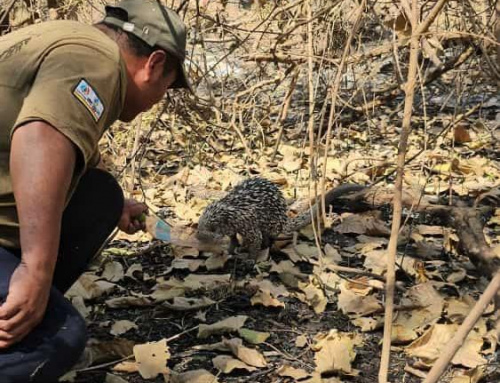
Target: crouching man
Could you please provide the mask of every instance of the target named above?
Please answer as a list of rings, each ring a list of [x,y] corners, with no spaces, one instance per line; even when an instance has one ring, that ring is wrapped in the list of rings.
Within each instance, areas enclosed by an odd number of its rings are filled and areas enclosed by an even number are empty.
[[[183,68],[186,42],[185,26],[175,12],[162,6],[158,0],[124,0],[116,6],[106,8],[106,16],[102,22],[92,26],[70,21],[54,21],[34,25],[0,37],[0,383],[53,382],[71,368],[81,355],[86,341],[85,322],[63,295],[85,270],[88,263],[99,250],[116,226],[131,234],[143,228],[137,217],[146,210],[144,205],[124,198],[118,183],[110,174],[95,167],[99,164],[98,141],[106,129],[116,120],[129,121],[161,100],[167,89],[189,87]]]

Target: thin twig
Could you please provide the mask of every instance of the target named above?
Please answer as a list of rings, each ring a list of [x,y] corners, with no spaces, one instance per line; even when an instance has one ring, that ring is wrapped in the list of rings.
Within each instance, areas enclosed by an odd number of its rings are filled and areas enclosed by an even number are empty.
[[[136,120],[136,130],[131,154],[136,153],[138,148],[141,135],[142,125],[142,115],[139,115]],[[128,192],[130,198],[133,193],[135,181],[136,167],[137,158],[133,156],[130,169],[130,178],[128,188]]]
[[[78,373],[91,371],[105,368],[116,364],[126,360],[134,358],[134,354],[132,354],[127,356],[120,359],[94,366],[74,371]],[[196,326],[182,332],[171,337],[166,339],[167,344],[172,341],[184,335],[197,329],[198,329],[199,325]]]
[[[314,367],[309,364],[305,363],[304,361],[285,352],[278,349],[278,348],[271,344],[267,342],[263,342],[263,344],[273,349],[277,352],[282,355],[283,358],[288,360],[295,361],[299,363],[305,367],[311,369],[309,370],[314,370]]]
[[[9,15],[17,0],[12,0],[10,4],[7,6],[3,12],[4,12],[0,20],[0,26],[2,26],[5,20]]]
[[[307,62],[308,66],[308,86],[309,106],[308,127],[309,149],[309,193],[311,193],[311,184],[314,188],[314,195],[317,195],[317,183],[316,181],[317,175],[316,162],[315,164],[316,155],[314,127],[314,111],[316,103],[316,99],[314,89],[313,72],[314,70],[312,56],[313,58],[313,44],[312,23],[307,23],[307,50],[308,58]],[[313,217],[311,216],[312,219],[311,224],[313,230],[315,243],[318,250],[318,256],[321,260],[322,254],[320,248],[320,242],[318,233],[319,229]],[[312,18],[312,7],[311,0],[306,1],[307,20]],[[312,213],[312,204],[310,204],[310,210]],[[296,243],[296,236],[294,241]]]
[[[339,272],[343,272],[361,275],[366,276],[382,281],[386,280],[383,277],[377,274],[364,270],[337,265],[331,263],[325,266],[329,270]]]
[[[350,32],[346,42],[341,61],[337,70],[336,76],[331,89],[331,106],[328,122],[325,145],[323,163],[321,185],[320,189],[321,193],[321,214],[317,214],[326,222],[326,208],[325,204],[326,184],[326,172],[330,145],[334,118],[336,115],[336,103],[344,68],[348,54],[351,48],[351,42],[360,24],[366,4],[366,0],[363,0],[356,11],[354,25]]]
[[[271,162],[274,162],[277,153],[281,142],[284,130],[284,123],[286,119],[287,115],[288,109],[291,103],[293,93],[295,89],[300,72],[300,69],[296,69],[292,77],[291,82],[284,100],[282,104],[281,113],[279,118],[278,123],[280,127],[278,135],[273,153],[271,157]]]
[[[413,31],[410,44],[410,52],[408,78],[405,90],[406,93],[401,135],[398,149],[397,172],[395,183],[393,218],[391,230],[391,235],[387,251],[386,295],[385,306],[384,331],[381,361],[379,372],[379,383],[387,383],[390,360],[390,354],[394,308],[395,272],[396,257],[398,237],[401,223],[402,209],[402,188],[404,173],[405,158],[407,150],[408,139],[411,129],[411,120],[417,73],[420,38],[414,29],[419,30],[418,26],[419,13],[418,0],[412,0],[412,19]]]

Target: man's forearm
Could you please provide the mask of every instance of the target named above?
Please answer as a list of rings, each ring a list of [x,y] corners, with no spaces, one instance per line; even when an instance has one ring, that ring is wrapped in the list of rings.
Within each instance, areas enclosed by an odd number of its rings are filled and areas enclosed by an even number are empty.
[[[73,144],[63,135],[54,128],[46,123],[36,121],[20,127],[13,133],[10,158],[10,169],[20,226],[20,237],[23,262],[43,278],[51,279],[57,258],[59,244],[61,220],[69,187],[74,170],[76,153]]]

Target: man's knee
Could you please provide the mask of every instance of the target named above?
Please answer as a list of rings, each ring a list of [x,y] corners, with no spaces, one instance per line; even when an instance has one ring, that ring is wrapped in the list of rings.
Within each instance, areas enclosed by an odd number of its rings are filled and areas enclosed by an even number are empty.
[[[54,346],[57,351],[49,353],[44,360],[40,360],[39,364],[32,367],[29,376],[29,382],[38,382],[42,383],[49,382],[56,382],[58,378],[68,372],[78,361],[84,351],[87,339],[87,330],[83,318],[79,317],[65,330],[65,334],[59,338],[57,342],[54,342]],[[22,382],[28,382],[27,379]]]
[[[15,383],[38,382],[42,383],[55,382],[75,365],[84,351],[87,339],[86,322],[73,306],[54,289],[43,321],[21,342],[5,350],[0,351],[0,383]]]

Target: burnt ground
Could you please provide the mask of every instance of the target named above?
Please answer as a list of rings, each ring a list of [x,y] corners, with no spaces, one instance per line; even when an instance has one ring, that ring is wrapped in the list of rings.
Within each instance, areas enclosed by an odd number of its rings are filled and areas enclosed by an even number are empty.
[[[324,313],[317,314],[308,306],[293,298],[285,299],[286,307],[282,309],[251,305],[250,301],[253,291],[222,286],[211,291],[198,291],[191,296],[207,296],[219,303],[207,309],[207,323],[213,323],[233,315],[245,315],[249,317],[244,327],[272,334],[265,344],[253,346],[266,355],[268,366],[252,373],[245,371],[218,375],[219,382],[293,382],[293,379],[278,376],[275,370],[285,362],[295,367],[312,371],[314,367],[314,352],[307,348],[297,348],[294,341],[298,335],[308,335],[311,339],[315,334],[335,329],[345,332],[360,331],[350,323],[349,318],[337,310],[336,303],[329,303]],[[102,323],[124,319],[133,320],[139,327],[119,336],[137,343],[143,343],[172,337],[196,326],[200,323],[195,317],[195,312],[169,310],[160,304],[150,307],[132,307],[120,309],[111,309],[104,304],[107,298],[122,296],[123,292],[116,291],[112,294],[89,302],[94,308],[89,318],[89,336],[102,342],[111,341],[115,338]],[[143,277],[148,274],[153,277],[163,275],[172,261],[171,251],[168,245],[161,245],[148,252],[135,257],[111,256],[113,260],[121,262],[126,268],[134,263],[140,263],[144,271],[134,273],[134,278],[126,277],[118,284],[130,292],[149,294],[156,282],[154,277],[145,281]],[[202,340],[196,338],[196,331],[191,331],[169,342],[171,357],[167,365],[178,372],[203,368],[217,375],[218,371],[213,366],[211,360],[221,352],[192,350],[194,345],[215,343],[221,340],[221,335]],[[359,376],[340,376],[341,382],[372,383],[377,381],[380,359],[382,330],[363,334],[365,343],[356,349],[357,354],[352,366],[359,371]],[[411,362],[401,349],[396,347],[392,353],[390,382],[418,383],[422,380],[404,371],[405,366]],[[75,382],[97,383],[105,381],[106,373],[113,371],[109,365],[97,369],[78,373]],[[254,273],[251,263],[243,262],[235,266],[231,259],[219,273],[224,274],[236,270],[235,279]],[[324,239],[337,245],[348,245],[354,240],[350,237],[325,233]],[[486,376],[480,383],[500,381],[500,375],[492,361]],[[120,375],[129,382],[145,382],[138,373]],[[187,275],[187,271],[177,271],[170,275],[181,278]],[[115,242],[113,246],[129,247],[129,243]],[[273,259],[279,260],[284,257],[279,253],[272,253]],[[477,286],[471,283],[463,289],[477,290]],[[301,271],[308,272],[309,265],[301,265]],[[118,356],[109,355],[111,360],[118,360]],[[405,285],[411,286],[411,280],[405,280]],[[147,381],[164,382],[162,378]],[[95,364],[106,363],[104,359]]]

